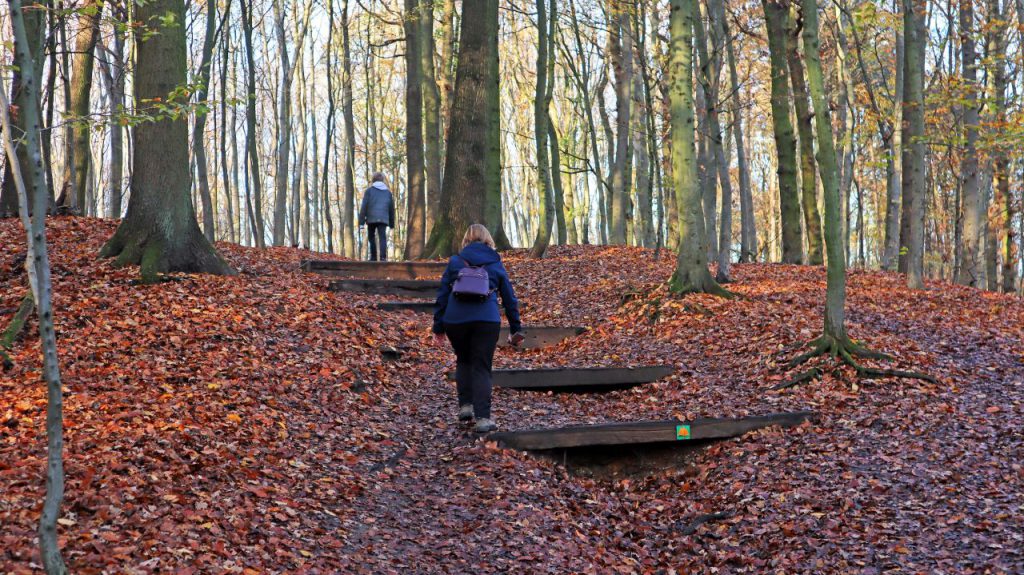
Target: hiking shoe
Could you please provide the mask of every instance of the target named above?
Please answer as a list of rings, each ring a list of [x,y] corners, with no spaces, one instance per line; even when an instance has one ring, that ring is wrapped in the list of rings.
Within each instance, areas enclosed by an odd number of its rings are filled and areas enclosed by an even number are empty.
[[[458,416],[459,422],[465,422],[473,420],[473,406],[470,404],[466,404],[461,406],[460,405]]]
[[[486,433],[495,430],[497,427],[495,423],[492,419],[488,418],[481,418],[476,420],[476,424],[474,427],[474,431],[477,433]]]

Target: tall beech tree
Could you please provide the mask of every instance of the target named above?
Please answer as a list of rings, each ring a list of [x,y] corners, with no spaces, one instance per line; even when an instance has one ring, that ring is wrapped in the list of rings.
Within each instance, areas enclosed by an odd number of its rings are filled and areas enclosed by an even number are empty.
[[[800,203],[797,185],[796,154],[796,144],[793,127],[790,117],[790,85],[787,56],[787,40],[786,25],[789,9],[788,0],[761,0],[764,10],[770,56],[771,82],[771,111],[776,153],[781,226],[782,262],[794,264],[802,262],[803,245],[800,217]]]
[[[804,69],[800,56],[799,46],[803,23],[800,7],[793,5],[787,20],[787,54],[799,139],[799,157],[801,196],[808,249],[807,263],[811,265],[821,265],[823,261],[821,221],[817,201],[817,186],[812,117],[809,105]]]
[[[539,226],[531,251],[531,256],[535,258],[543,258],[550,243],[552,226],[554,221],[555,204],[553,200],[551,159],[549,153],[550,121],[550,107],[554,83],[554,52],[555,24],[557,17],[555,0],[551,0],[550,10],[548,6],[549,0],[536,0],[538,41],[536,64],[537,76],[535,91],[534,116],[539,200],[538,209]]]
[[[63,207],[72,208],[84,214],[89,213],[91,206],[87,206],[87,190],[89,178],[91,153],[90,148],[90,132],[91,124],[89,120],[95,58],[94,53],[99,35],[103,4],[102,0],[84,3],[80,11],[81,27],[75,39],[75,51],[72,64],[71,93],[71,107],[70,114],[75,121],[71,128],[72,140],[71,145],[74,149],[72,156],[73,166],[67,175],[71,180],[65,188],[69,191],[73,190],[74,194],[63,194],[65,201]]]
[[[924,90],[925,46],[927,36],[924,0],[902,0],[904,13],[903,24],[905,34],[902,115],[902,179],[903,211],[901,223],[901,271],[907,272],[907,286],[913,289],[922,289],[924,285],[924,228],[926,183],[925,178],[925,123]]]
[[[881,359],[888,356],[867,349],[852,340],[847,333],[845,321],[846,286],[846,255],[841,223],[838,161],[834,140],[829,102],[826,94],[820,54],[816,0],[801,0],[804,22],[802,34],[808,88],[812,104],[817,143],[817,161],[824,195],[825,213],[825,241],[827,253],[826,290],[823,329],[822,335],[810,343],[813,349],[791,360],[789,367],[793,368],[816,356],[826,354],[840,359],[855,368],[860,377],[894,376],[933,379],[926,375],[909,372],[871,368],[858,363],[854,357]],[[820,373],[819,368],[812,368],[777,386],[783,388],[817,377]]]
[[[668,64],[672,175],[675,200],[678,205],[679,247],[676,268],[669,282],[670,290],[675,293],[706,292],[727,297],[731,295],[714,280],[708,268],[707,251],[707,240],[701,193],[696,171],[695,122],[693,91],[693,34],[696,11],[695,0],[670,0],[670,43]]]
[[[961,0],[959,7],[959,20],[961,47],[962,71],[965,92],[962,108],[965,135],[961,161],[963,227],[959,263],[955,280],[962,285],[980,286],[982,271],[982,231],[985,221],[981,191],[977,145],[980,116],[978,106],[977,63],[973,0]]]
[[[407,224],[405,254],[405,259],[419,259],[423,254],[426,229],[425,180],[422,110],[421,50],[419,12],[427,7],[420,5],[419,0],[405,0],[404,27],[405,31],[406,87],[405,95],[406,113],[407,212]]]
[[[47,187],[40,139],[43,127],[40,106],[40,88],[37,64],[43,60],[42,44],[34,44],[26,24],[30,19],[29,14],[38,10],[24,10],[21,0],[10,0],[10,13],[14,41],[15,63],[18,69],[30,72],[21,77],[17,92],[22,140],[17,150],[13,141],[14,129],[8,114],[11,107],[5,96],[6,82],[0,79],[0,126],[9,168],[10,183],[17,196],[19,213],[25,232],[28,252],[25,263],[37,315],[43,361],[42,375],[47,387],[47,402],[45,422],[47,442],[46,461],[46,489],[39,521],[39,545],[41,562],[46,575],[66,575],[68,571],[62,558],[58,536],[58,519],[64,496],[63,435],[63,394],[55,333],[50,268],[45,222],[52,195]],[[22,159],[28,171],[22,172]]]
[[[427,256],[446,256],[457,252],[461,247],[462,235],[471,223],[485,222],[499,242],[500,218],[500,138],[494,106],[498,93],[497,41],[498,23],[497,0],[482,0],[464,3],[455,84],[453,96],[439,214],[431,233],[426,252]]]
[[[182,88],[187,81],[184,0],[151,0],[136,6],[136,18],[151,27],[151,33],[137,42],[134,93],[136,112],[149,115],[152,121],[141,122],[134,128],[131,193],[126,215],[113,236],[101,250],[101,257],[113,257],[117,266],[139,264],[143,282],[157,282],[161,273],[178,271],[223,274],[234,273],[199,229],[190,195],[191,181],[189,165],[188,128],[185,112],[188,108],[187,96]]]

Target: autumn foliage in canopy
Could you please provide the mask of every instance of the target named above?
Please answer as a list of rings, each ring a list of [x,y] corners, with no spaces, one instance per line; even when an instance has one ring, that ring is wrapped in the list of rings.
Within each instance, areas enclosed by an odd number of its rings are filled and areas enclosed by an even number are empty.
[[[848,326],[851,336],[895,356],[894,366],[928,371],[939,383],[894,379],[862,381],[828,361],[821,381],[778,393],[768,389],[791,375],[782,370],[793,349],[820,331],[825,279],[822,268],[746,264],[733,267],[733,301],[698,294],[674,299],[664,286],[675,262],[637,248],[551,247],[549,259],[531,261],[523,251],[506,256],[529,325],[586,325],[593,329],[576,339],[541,351],[498,351],[497,367],[675,365],[676,374],[655,384],[604,394],[541,394],[496,390],[495,416],[504,430],[621,420],[733,416],[812,408],[820,414],[815,423],[788,430],[768,429],[710,446],[675,466],[628,474],[613,466],[594,476],[569,472],[558,463],[475,440],[454,422],[453,391],[442,375],[454,362],[447,349],[430,347],[426,317],[373,309],[380,297],[328,293],[323,278],[299,272],[298,263],[311,253],[287,248],[256,250],[223,243],[216,247],[239,273],[238,277],[186,276],[158,285],[137,285],[135,269],[115,269],[95,255],[116,224],[82,217],[50,220],[57,329],[66,391],[67,493],[60,526],[65,558],[74,573],[468,573],[603,573],[724,572],[740,573],[905,572],[1012,573],[1024,571],[1024,435],[1024,304],[1017,298],[944,284],[909,292],[899,275],[852,270],[849,279]],[[0,376],[0,573],[28,573],[36,569],[35,528],[43,491],[45,387],[39,382],[39,345],[32,322],[10,352],[15,366]],[[16,221],[0,221],[0,326],[5,326],[27,289],[23,268],[24,236]],[[384,345],[402,351],[399,361],[383,361]]]

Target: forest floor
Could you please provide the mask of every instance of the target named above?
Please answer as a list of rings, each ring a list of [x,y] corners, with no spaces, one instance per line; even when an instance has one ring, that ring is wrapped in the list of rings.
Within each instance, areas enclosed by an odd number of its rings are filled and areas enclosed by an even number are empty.
[[[73,573],[910,573],[1024,573],[1024,301],[938,282],[910,292],[896,274],[850,271],[848,311],[850,333],[868,346],[896,357],[884,366],[920,370],[937,377],[937,383],[897,378],[856,382],[849,368],[826,369],[822,380],[777,393],[768,389],[787,378],[779,367],[820,330],[825,277],[821,268],[775,265],[736,265],[733,301],[704,296],[669,297],[663,287],[675,258],[635,248],[555,247],[547,260],[528,260],[520,250],[506,257],[527,325],[581,325],[593,328],[580,337],[541,351],[499,350],[496,367],[591,366],[671,363],[678,372],[658,383],[605,394],[549,394],[495,390],[495,416],[502,430],[610,421],[731,416],[809,409],[819,412],[815,422],[791,429],[767,429],[705,447],[658,469],[628,464],[568,470],[560,461],[496,447],[456,423],[453,386],[442,375],[454,365],[450,351],[430,344],[428,316],[377,311],[374,296],[328,294],[325,279],[298,271],[299,261],[312,253],[291,248],[252,249],[219,243],[220,252],[241,272],[237,277],[184,276],[155,286],[136,285],[137,269],[116,270],[95,256],[116,223],[84,218],[54,218],[50,223],[57,328],[65,390],[67,496],[60,530],[65,556]],[[34,322],[11,352],[15,366],[0,377],[0,574],[38,571],[35,530],[43,494],[45,394]],[[22,264],[25,237],[16,220],[0,221],[0,326],[4,328],[27,289]],[[401,360],[383,361],[381,346],[403,348]]]

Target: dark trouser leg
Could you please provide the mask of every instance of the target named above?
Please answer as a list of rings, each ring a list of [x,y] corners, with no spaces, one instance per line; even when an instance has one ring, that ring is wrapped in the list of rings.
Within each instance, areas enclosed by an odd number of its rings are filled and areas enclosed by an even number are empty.
[[[377,225],[377,229],[379,244],[379,261],[387,261],[387,225],[382,223]]]
[[[473,393],[471,377],[471,335],[470,324],[445,324],[445,332],[452,346],[457,358],[455,379],[456,378],[458,401],[460,406],[473,403]]]
[[[367,224],[367,237],[369,248],[369,261],[377,261],[377,248],[376,237],[374,233],[375,229],[375,224]]]
[[[456,353],[457,359],[456,379],[459,392],[459,404],[463,405],[472,402],[474,409],[474,415],[477,419],[490,417],[492,386],[492,379],[491,375],[493,359],[499,336],[500,324],[492,322],[471,322],[464,324],[446,324],[445,329]]]

